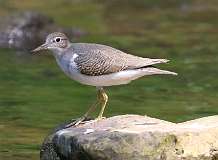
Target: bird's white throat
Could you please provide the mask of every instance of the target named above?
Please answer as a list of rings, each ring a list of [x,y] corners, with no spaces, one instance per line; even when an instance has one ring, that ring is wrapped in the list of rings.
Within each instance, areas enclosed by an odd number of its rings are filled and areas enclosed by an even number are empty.
[[[50,49],[55,57],[60,57],[64,52],[64,50],[67,50],[62,48],[56,47],[54,48],[49,48],[49,51]]]

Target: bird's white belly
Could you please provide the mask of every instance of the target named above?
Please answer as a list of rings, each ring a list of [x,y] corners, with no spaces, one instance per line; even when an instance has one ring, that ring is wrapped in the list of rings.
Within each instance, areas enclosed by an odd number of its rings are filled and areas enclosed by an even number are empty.
[[[71,72],[70,77],[75,80],[83,84],[94,86],[99,86],[103,87],[104,86],[108,86],[117,85],[126,84],[135,79],[141,77],[139,74],[137,75],[136,71],[133,70],[129,71],[123,71],[115,73],[105,75],[95,76],[91,76],[85,75],[73,70],[71,70]]]

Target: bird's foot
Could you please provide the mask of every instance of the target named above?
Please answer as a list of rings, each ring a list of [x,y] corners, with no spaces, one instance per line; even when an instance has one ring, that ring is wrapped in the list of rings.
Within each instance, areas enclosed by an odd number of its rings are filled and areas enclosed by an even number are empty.
[[[100,116],[96,118],[95,121],[97,121],[102,120],[107,118],[105,117]]]
[[[66,125],[65,128],[69,128],[74,126],[75,127],[76,127],[82,124],[88,124],[97,122],[101,120],[106,119],[106,117],[97,117],[97,118],[93,120],[94,119],[88,119],[88,118],[84,116],[82,117],[81,117]]]
[[[83,122],[83,124],[90,124],[98,122],[101,120],[106,119],[106,117],[97,117],[96,119]]]
[[[77,125],[85,123],[86,122],[82,122],[86,119],[86,117],[82,117],[78,119],[77,119],[74,124],[74,126],[78,126]]]
[[[83,116],[84,117],[81,117],[70,123],[65,126],[65,128],[69,128],[70,127],[75,126],[75,127],[81,124],[85,124],[86,122],[87,117]]]

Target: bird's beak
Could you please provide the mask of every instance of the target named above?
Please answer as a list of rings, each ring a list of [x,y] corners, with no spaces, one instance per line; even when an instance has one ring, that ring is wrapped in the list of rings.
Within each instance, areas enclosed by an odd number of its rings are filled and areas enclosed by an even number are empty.
[[[48,49],[48,45],[45,43],[43,44],[31,51],[31,52],[35,53],[33,52],[37,52],[41,50],[45,50]]]

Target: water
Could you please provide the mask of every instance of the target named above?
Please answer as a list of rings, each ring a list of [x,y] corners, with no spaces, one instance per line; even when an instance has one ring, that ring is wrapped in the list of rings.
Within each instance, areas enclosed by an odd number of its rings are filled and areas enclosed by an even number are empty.
[[[172,61],[166,65],[159,65],[160,68],[178,72],[178,77],[165,75],[143,78],[133,82],[129,85],[110,87],[106,89],[109,96],[109,102],[105,112],[105,116],[111,116],[121,114],[134,114],[147,115],[158,118],[175,122],[179,122],[196,118],[218,114],[218,91],[217,93],[218,85],[217,81],[218,75],[218,70],[216,66],[218,59],[217,53],[218,49],[218,41],[217,37],[218,29],[217,16],[218,10],[216,1],[205,2],[189,1],[178,1],[176,2],[169,0],[165,3],[161,1],[136,1],[138,2],[124,1],[97,2],[87,1],[82,2],[76,1],[47,1],[51,5],[45,5],[43,1],[36,1],[32,0],[21,3],[11,0],[0,2],[0,15],[5,15],[16,10],[40,10],[44,13],[54,17],[57,23],[67,26],[75,26],[87,30],[90,34],[79,41],[81,42],[92,42],[106,44],[135,55],[154,58],[167,58]],[[15,51],[7,49],[0,49],[0,126],[0,159],[5,160],[20,160],[39,159],[39,148],[44,138],[52,128],[63,122],[72,118],[78,117],[84,113],[95,99],[96,90],[92,87],[82,85],[67,78],[60,70],[56,64],[54,58],[46,52],[42,54],[34,56],[30,55],[16,55]]]

